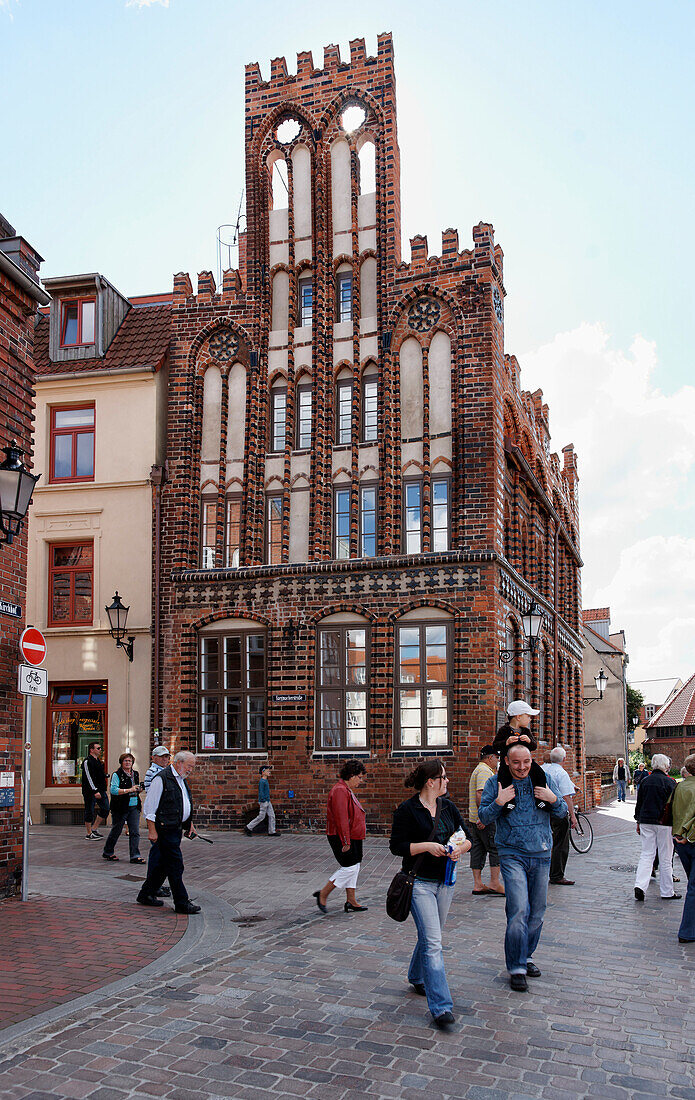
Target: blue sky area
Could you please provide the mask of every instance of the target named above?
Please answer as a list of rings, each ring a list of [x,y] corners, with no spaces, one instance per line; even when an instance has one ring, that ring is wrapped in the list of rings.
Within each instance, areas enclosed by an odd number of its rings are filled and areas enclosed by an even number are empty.
[[[692,128],[695,5],[689,2],[484,2],[314,3],[267,0],[252,5],[218,0],[69,0],[0,0],[3,111],[0,210],[45,257],[44,276],[99,269],[127,295],[170,290],[174,271],[216,269],[215,227],[235,219],[243,180],[243,64],[257,60],[267,76],[271,57],[283,54],[294,71],[297,51],[312,49],[318,67],[326,44],[338,42],[346,59],[350,37],[363,37],[373,53],[378,31],[391,30],[395,40],[402,167],[404,258],[409,258],[409,237],[426,232],[432,254],[440,251],[441,229],[454,225],[467,248],[473,223],[491,221],[505,253],[507,349],[521,357],[524,386],[542,385],[551,403],[551,425],[558,448],[572,438],[579,449],[584,513],[585,602],[608,601],[645,661],[635,678],[695,672],[695,613],[683,604],[695,591],[694,450],[692,366],[695,323],[692,296],[694,146]],[[673,554],[673,607],[653,604],[653,585],[630,590],[625,553],[651,547],[655,538],[665,539]],[[672,630],[676,613],[683,639],[672,646],[659,632]]]

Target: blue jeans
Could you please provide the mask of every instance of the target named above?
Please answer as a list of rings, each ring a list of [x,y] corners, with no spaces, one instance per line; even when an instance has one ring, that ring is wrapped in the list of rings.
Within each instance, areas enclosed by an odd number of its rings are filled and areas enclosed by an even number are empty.
[[[682,844],[678,843],[674,844],[674,848],[678,855],[688,878],[688,883],[681,923],[678,934],[680,938],[687,940],[695,940],[695,843],[686,842]]]
[[[540,937],[546,906],[550,864],[550,856],[537,857],[518,853],[500,853],[500,865],[505,888],[507,927],[505,937],[505,960],[508,973],[526,973],[527,962],[532,958]]]
[[[625,802],[626,800],[626,780],[617,779],[617,800]]]
[[[435,882],[431,882],[416,878],[413,889],[411,911],[418,933],[418,940],[411,959],[408,972],[408,981],[414,984],[424,984],[429,1008],[433,1018],[453,1009],[453,1004],[445,973],[442,950],[442,932],[453,896],[454,887]]]

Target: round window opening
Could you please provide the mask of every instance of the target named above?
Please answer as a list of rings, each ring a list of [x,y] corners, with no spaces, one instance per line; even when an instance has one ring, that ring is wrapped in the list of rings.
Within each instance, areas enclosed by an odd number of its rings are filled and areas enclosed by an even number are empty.
[[[366,117],[366,112],[363,107],[354,104],[345,108],[340,117],[340,123],[345,132],[352,133],[361,127],[365,121]]]
[[[276,137],[279,142],[283,144],[289,144],[297,137],[301,131],[301,124],[297,119],[291,118],[285,118],[276,129]]]

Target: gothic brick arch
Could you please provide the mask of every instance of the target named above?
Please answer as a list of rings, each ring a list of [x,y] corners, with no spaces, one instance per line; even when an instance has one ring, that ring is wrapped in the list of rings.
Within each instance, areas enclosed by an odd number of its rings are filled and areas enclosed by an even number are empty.
[[[277,484],[279,490],[282,490],[283,486],[283,480],[281,476],[277,475],[273,475],[264,481],[264,488],[267,490],[271,488],[275,484]]]
[[[348,360],[340,360],[333,368],[333,382],[336,382],[341,371],[348,370],[352,376],[353,370],[353,363]]]
[[[217,482],[214,478],[210,478],[201,484],[200,491],[201,495],[205,494],[206,489],[212,487],[217,494],[218,488]]]
[[[278,262],[271,267],[269,274],[269,280],[272,282],[273,277],[280,271],[284,271],[291,277],[293,273],[292,269],[286,263],[282,262]]]
[[[237,477],[233,476],[224,483],[225,492],[229,490],[232,486],[238,486],[240,491],[243,489],[243,480]]]
[[[255,348],[247,330],[241,325],[230,318],[219,318],[209,322],[197,333],[192,342],[188,354],[188,365],[194,376],[200,378],[206,367],[217,361],[214,355],[204,345],[209,341],[219,332],[228,331],[234,335],[238,341],[238,348],[235,354],[220,367],[222,376],[225,377],[233,365],[238,362],[248,370],[249,366],[250,354]]]
[[[337,135],[344,137],[348,144],[355,144],[365,130],[374,130],[374,119],[377,124],[377,134],[370,133],[370,139],[377,143],[384,130],[384,115],[382,107],[376,98],[367,90],[358,86],[354,86],[339,92],[329,104],[320,119],[319,124],[320,129],[325,132],[327,142]],[[353,134],[348,134],[340,128],[339,117],[343,109],[352,105],[362,106],[365,110],[367,115],[362,126]]]
[[[337,273],[339,267],[343,265],[348,265],[351,269],[354,267],[352,256],[345,254],[340,254],[333,258],[332,270],[334,275]]]
[[[312,155],[316,147],[314,134],[318,126],[316,118],[304,105],[295,100],[285,100],[266,117],[252,141],[252,152],[255,163],[263,163],[268,155],[275,150],[281,150],[286,158],[297,145],[305,144]],[[303,128],[294,140],[286,144],[279,143],[274,135],[277,127],[286,118],[295,118]]]
[[[400,347],[405,340],[411,336],[418,340],[423,348],[428,348],[436,332],[443,331],[449,336],[452,344],[452,359],[457,345],[459,332],[465,330],[465,321],[458,303],[449,293],[428,282],[416,288],[411,288],[394,307],[389,315],[388,326],[393,333],[392,344],[396,353],[400,353]],[[429,330],[422,332],[410,326],[409,311],[419,299],[434,299],[445,311],[434,319]]]
[[[195,639],[203,628],[221,620],[233,618],[261,623],[265,628],[270,628],[272,624],[272,618],[262,611],[254,610],[252,614],[244,604],[238,608],[230,605],[222,609],[208,614],[190,623],[190,631]]]
[[[268,375],[268,387],[272,388],[275,383],[281,378],[286,384],[288,381],[288,373],[286,368],[279,367],[272,370],[274,371]]]
[[[306,473],[300,472],[293,477],[290,482],[290,486],[293,487],[298,484],[303,483],[310,487],[311,482],[310,477]]]
[[[378,622],[378,616],[376,612],[364,605],[348,603],[343,603],[322,604],[322,607],[307,617],[306,624],[309,627],[314,627],[330,615],[339,613],[359,615],[368,621],[371,626]]]
[[[407,603],[402,605],[390,612],[387,618],[387,622],[391,625],[399,621],[408,612],[422,608],[435,608],[450,615],[455,625],[457,621],[457,610],[455,606],[444,600],[434,597],[419,597],[413,599]]]
[[[377,259],[377,254],[375,249],[371,248],[366,248],[359,254],[358,259],[358,263],[361,265],[366,259],[371,258]]]
[[[449,470],[453,470],[453,465],[452,461],[444,456],[438,456],[432,463],[432,470],[434,471],[437,466],[442,466]]]
[[[371,366],[376,367],[378,373],[378,362],[376,354],[370,354],[360,361],[360,376],[363,376],[367,369]]]
[[[418,472],[423,473],[424,471],[424,465],[416,460],[414,459],[410,459],[403,468],[401,472],[401,476],[405,476],[410,468],[415,468]]]

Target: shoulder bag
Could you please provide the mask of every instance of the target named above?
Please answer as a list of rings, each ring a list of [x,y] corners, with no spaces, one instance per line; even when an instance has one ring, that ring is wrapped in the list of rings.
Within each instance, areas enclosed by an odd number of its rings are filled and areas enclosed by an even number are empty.
[[[409,872],[400,871],[396,873],[387,891],[386,906],[387,914],[395,921],[400,923],[405,921],[410,913],[414,882],[418,870],[426,853],[421,853],[415,860]],[[426,843],[431,842],[434,838],[441,814],[442,805],[441,799],[437,799],[437,809],[431,833]]]

